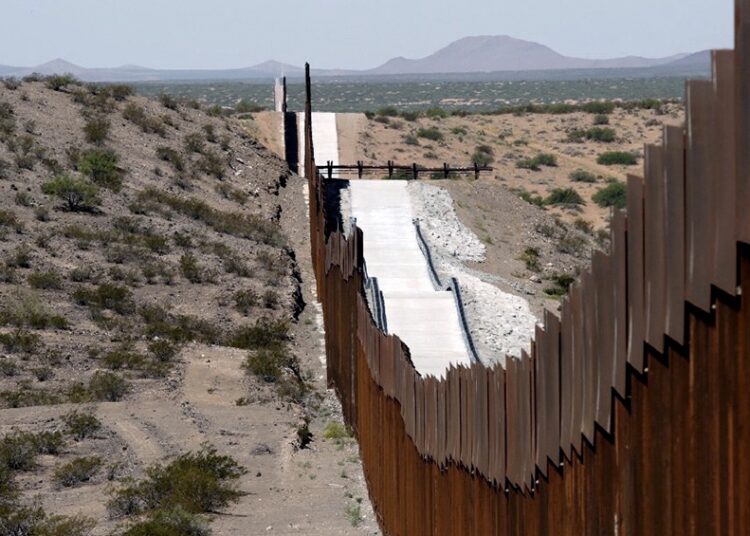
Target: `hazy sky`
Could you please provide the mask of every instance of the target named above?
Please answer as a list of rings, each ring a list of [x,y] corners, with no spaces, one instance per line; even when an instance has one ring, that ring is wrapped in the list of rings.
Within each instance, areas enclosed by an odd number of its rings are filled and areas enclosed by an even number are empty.
[[[732,47],[733,37],[733,0],[295,0],[0,0],[0,65],[32,66],[59,57],[87,67],[135,64],[158,68],[219,68],[248,66],[271,58],[298,65],[310,60],[314,67],[371,68],[395,56],[422,57],[458,38],[470,35],[493,35],[504,34],[545,44],[566,55],[593,58],[638,55],[657,57],[709,48]]]

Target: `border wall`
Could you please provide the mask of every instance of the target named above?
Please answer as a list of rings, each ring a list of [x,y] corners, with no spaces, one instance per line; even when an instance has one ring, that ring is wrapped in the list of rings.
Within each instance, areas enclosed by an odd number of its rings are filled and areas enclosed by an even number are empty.
[[[592,264],[563,300],[560,318],[547,312],[528,350],[520,359],[508,358],[506,367],[452,367],[443,380],[420,376],[411,363],[408,349],[398,338],[380,332],[367,306],[363,285],[362,231],[355,227],[348,237],[326,228],[324,179],[316,173],[311,126],[311,90],[308,71],[305,135],[306,174],[309,179],[311,244],[318,291],[324,310],[329,385],[339,393],[346,419],[358,438],[371,498],[384,533],[393,536],[476,534],[489,535],[579,535],[750,534],[750,298],[750,254],[750,0],[736,0],[736,50],[713,52],[713,79],[686,83],[686,125],[665,127],[662,143],[645,147],[644,177],[629,176],[627,210],[612,213],[610,253],[595,253]]]

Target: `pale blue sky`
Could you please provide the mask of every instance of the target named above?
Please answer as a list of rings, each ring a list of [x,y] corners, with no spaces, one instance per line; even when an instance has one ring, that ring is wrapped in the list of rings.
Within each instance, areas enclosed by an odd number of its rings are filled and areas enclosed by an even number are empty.
[[[546,44],[566,55],[594,58],[637,55],[657,57],[709,48],[731,47],[733,38],[733,0],[290,0],[0,0],[0,64],[30,66],[60,57],[87,67],[135,64],[157,68],[220,68],[248,66],[271,58],[298,65],[308,60],[317,68],[371,68],[395,56],[422,57],[456,39],[470,35],[505,34]]]

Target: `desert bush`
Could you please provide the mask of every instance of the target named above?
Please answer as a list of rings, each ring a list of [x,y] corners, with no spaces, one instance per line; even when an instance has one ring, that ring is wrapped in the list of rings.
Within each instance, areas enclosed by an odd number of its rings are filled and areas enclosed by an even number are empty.
[[[83,174],[89,177],[91,181],[99,186],[115,191],[119,191],[122,184],[122,173],[118,166],[118,156],[111,150],[92,149],[81,153],[77,166],[78,170]]]
[[[519,255],[518,260],[523,261],[526,267],[529,271],[538,272],[542,269],[539,263],[539,258],[540,254],[538,249],[534,247],[528,247]]]
[[[403,139],[405,144],[408,145],[413,146],[417,146],[419,145],[419,141],[417,137],[413,135],[405,135]]]
[[[251,311],[253,307],[257,306],[259,299],[258,294],[252,289],[239,290],[232,296],[235,304],[235,308],[244,315],[248,315]]]
[[[0,159],[0,180],[3,180],[8,178],[10,174],[9,172],[10,168],[10,163],[4,159]]]
[[[633,153],[620,151],[612,151],[600,154],[597,159],[597,163],[608,166],[615,165],[621,165],[628,166],[637,165],[639,159]]]
[[[216,185],[215,189],[220,195],[226,199],[234,201],[242,205],[248,200],[249,196],[248,194],[241,190],[233,187],[228,184],[222,182]]]
[[[218,139],[216,134],[214,125],[210,124],[206,124],[202,126],[206,139],[210,143],[217,143]]]
[[[247,471],[229,456],[219,455],[214,447],[204,445],[200,451],[181,455],[167,465],[154,465],[147,469],[145,479],[132,483],[116,491],[107,506],[113,516],[131,515],[161,509],[173,509],[178,507],[189,513],[201,513],[214,511],[238,500],[242,493],[232,484]]]
[[[37,433],[14,431],[4,436],[0,442],[0,464],[10,470],[15,471],[28,471],[35,468],[36,456],[40,454],[59,454],[65,442],[61,433],[44,431]]]
[[[588,244],[586,240],[583,236],[576,234],[569,234],[567,233],[559,238],[556,245],[558,252],[571,255],[575,257],[579,257],[583,255]]]
[[[15,196],[15,203],[20,206],[29,207],[33,205],[33,199],[29,193],[22,191],[18,191]]]
[[[32,272],[27,279],[32,288],[43,289],[58,289],[62,288],[62,280],[56,272],[48,271],[50,272]]]
[[[102,145],[108,137],[111,125],[109,120],[102,116],[94,116],[87,120],[84,129],[85,138],[90,143],[98,145]]]
[[[167,363],[172,361],[176,356],[179,351],[179,347],[174,343],[166,339],[158,339],[150,342],[148,346],[149,351],[155,360],[161,363]]]
[[[135,308],[131,291],[126,287],[111,283],[104,282],[95,288],[81,288],[76,290],[73,294],[74,300],[80,305],[84,305],[94,309],[108,309],[122,315],[127,315],[133,313]]]
[[[547,153],[539,153],[535,158],[535,160],[539,165],[549,167],[557,167],[557,159],[555,155]]]
[[[123,84],[115,84],[107,86],[107,87],[111,96],[114,100],[119,102],[123,101],[127,99],[127,97],[132,96],[135,92],[132,86],[127,85]]]
[[[616,132],[613,128],[599,127],[592,127],[586,131],[586,138],[590,140],[606,143],[610,143],[616,141]]]
[[[472,162],[480,166],[489,166],[494,160],[494,151],[492,147],[488,145],[480,145],[475,148],[474,153],[472,157]]]
[[[251,214],[235,213],[216,210],[201,200],[193,198],[184,199],[156,189],[146,189],[138,195],[140,199],[161,203],[186,216],[203,222],[218,232],[221,233],[249,239],[268,245],[279,246],[285,244],[285,239],[278,225]]]
[[[610,121],[609,120],[609,116],[605,114],[598,114],[594,116],[593,120],[593,124],[598,126],[605,125],[609,125]]]
[[[0,392],[0,399],[6,408],[18,408],[58,404],[64,402],[64,398],[59,393],[43,389],[36,389],[27,384],[20,384],[16,390],[4,391]]]
[[[90,379],[84,400],[115,402],[123,398],[132,388],[127,381],[117,374],[105,371],[96,371]]]
[[[92,457],[82,457],[76,458],[58,467],[54,472],[53,479],[59,486],[66,487],[72,487],[90,480],[100,470],[102,463],[101,458],[94,456]]]
[[[16,247],[10,256],[6,259],[5,266],[16,268],[30,268],[32,259],[32,250],[25,242]]]
[[[148,116],[144,108],[134,103],[128,103],[122,113],[124,118],[141,128],[142,132],[147,133],[156,134],[163,137],[167,134],[162,120],[158,118]]]
[[[178,107],[178,102],[175,98],[168,94],[162,93],[159,97],[159,102],[166,108],[172,110],[178,110],[179,106]]]
[[[63,174],[50,181],[42,184],[42,192],[48,195],[52,195],[64,201],[67,205],[68,210],[73,211],[82,211],[89,210],[99,204],[98,191],[97,186],[87,180],[67,174]]]
[[[21,85],[21,81],[14,77],[7,77],[2,79],[3,84],[5,88],[11,91],[18,89]]]
[[[569,177],[571,181],[576,182],[595,183],[597,179],[596,175],[590,172],[580,169],[578,169],[570,173]]]
[[[38,346],[40,342],[40,337],[35,334],[19,328],[9,333],[4,333],[0,334],[0,342],[7,353],[29,353],[35,350]]]
[[[201,156],[197,163],[197,167],[200,171],[213,176],[218,179],[222,179],[224,177],[226,168],[226,162],[222,156],[213,150],[205,150]]]
[[[144,356],[136,352],[130,350],[126,347],[121,347],[104,354],[100,360],[101,365],[112,370],[120,370],[124,369],[133,370],[139,370],[145,367],[146,361]]]
[[[515,190],[517,194],[520,198],[528,203],[539,207],[543,207],[546,201],[541,196],[533,194],[529,192],[522,188],[519,189]]]
[[[11,229],[18,233],[22,231],[24,227],[22,222],[18,218],[15,212],[11,210],[4,209],[0,209],[0,235],[5,231]]]
[[[582,110],[588,113],[599,115],[602,114],[611,114],[614,110],[616,106],[614,102],[592,101],[593,102],[584,103],[581,107]]]
[[[274,320],[266,318],[260,318],[253,326],[248,325],[238,328],[228,339],[228,345],[233,347],[252,350],[276,348],[283,346],[288,339],[289,324],[283,320]]]
[[[179,262],[180,271],[185,278],[192,283],[201,283],[207,280],[208,275],[204,267],[200,265],[196,257],[191,253],[189,252],[182,255]]]
[[[210,536],[212,532],[209,527],[207,522],[199,516],[186,511],[179,507],[162,510],[157,510],[146,519],[139,521],[128,528],[122,534],[122,536]]]
[[[548,295],[555,297],[563,296],[567,293],[570,286],[575,280],[574,275],[562,273],[564,274],[554,274],[549,278],[553,284],[552,286],[545,288],[544,292]]]
[[[271,289],[267,289],[264,293],[262,298],[264,307],[270,309],[274,309],[278,306],[280,301],[279,294],[275,291]]]
[[[334,421],[329,421],[326,425],[323,431],[324,438],[334,440],[343,440],[348,439],[352,437],[351,431],[344,424]]]
[[[439,107],[432,107],[427,109],[424,113],[425,117],[432,119],[443,119],[448,117],[448,112],[443,109]]]
[[[146,336],[152,338],[156,337],[165,338],[176,343],[184,343],[195,341],[211,344],[220,343],[220,332],[218,328],[207,320],[187,315],[171,315],[161,307],[155,306],[148,306],[140,309],[140,315],[146,325],[144,332]]]
[[[385,116],[376,116],[373,120],[376,122],[386,125],[389,125],[391,121],[389,117]]]
[[[252,101],[249,101],[245,99],[241,99],[235,106],[235,111],[238,113],[255,113],[260,112],[265,110],[266,108]]]
[[[166,146],[161,146],[156,149],[156,156],[161,160],[169,163],[175,171],[181,172],[185,170],[185,164],[181,155],[175,150]]]
[[[14,376],[18,374],[20,370],[16,362],[12,359],[4,358],[0,360],[0,376],[9,377]]]
[[[592,197],[592,199],[599,207],[615,207],[620,209],[625,208],[627,201],[627,191],[626,184],[619,181],[611,183],[595,192]]]
[[[184,142],[185,148],[188,152],[201,154],[205,149],[205,139],[203,135],[199,132],[195,132],[185,135]]]
[[[243,366],[247,372],[260,378],[269,383],[273,383],[280,379],[285,369],[290,368],[296,364],[294,358],[285,347],[279,346],[278,347],[262,348],[249,354],[243,364]]]
[[[66,426],[66,433],[72,436],[76,441],[80,441],[94,435],[101,427],[101,423],[95,415],[90,413],[73,410],[63,416],[62,419]]]
[[[221,117],[225,116],[227,112],[222,106],[218,105],[214,105],[210,107],[206,110],[207,114],[212,117]]]
[[[44,303],[35,292],[24,289],[18,289],[15,293],[6,299],[6,303],[0,312],[0,323],[5,325],[9,324],[19,327],[30,327],[36,329],[44,329],[50,327],[61,329],[67,328],[67,321],[64,317],[50,313]]]
[[[54,371],[49,367],[36,367],[30,370],[38,382],[44,382],[49,380],[54,377]]]
[[[545,205],[584,205],[585,202],[578,192],[573,188],[556,188],[551,190],[545,200]]]
[[[438,128],[434,127],[429,127],[427,128],[422,128],[418,129],[416,133],[417,137],[426,139],[438,142],[443,141],[444,137]]]
[[[46,87],[55,91],[59,91],[66,87],[66,86],[79,83],[77,79],[71,74],[65,74],[61,75],[53,75],[49,76],[45,79],[45,83]]]
[[[376,115],[383,117],[394,117],[399,116],[398,111],[395,107],[391,106],[386,106],[388,107],[379,108],[381,109],[377,110]]]
[[[578,230],[587,234],[593,234],[593,227],[590,221],[581,218],[577,218],[573,223],[574,227]]]

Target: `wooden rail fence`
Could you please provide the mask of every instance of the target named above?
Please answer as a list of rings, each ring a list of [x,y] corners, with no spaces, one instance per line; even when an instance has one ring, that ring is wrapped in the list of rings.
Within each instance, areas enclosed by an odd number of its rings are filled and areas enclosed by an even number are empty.
[[[686,83],[686,125],[665,127],[662,143],[645,147],[644,178],[629,176],[627,210],[612,213],[610,253],[595,252],[592,263],[563,300],[560,318],[547,311],[528,352],[499,366],[451,367],[443,380],[420,376],[411,363],[408,348],[395,336],[384,335],[374,322],[363,294],[361,230],[355,227],[349,235],[327,231],[324,181],[315,168],[308,70],[305,137],[313,261],[325,319],[329,383],[340,395],[345,416],[358,438],[371,497],[384,533],[392,536],[477,534],[518,535],[678,535],[750,534],[750,301],[741,292],[750,282],[750,0],[736,0],[736,50],[713,52],[713,79]]]

